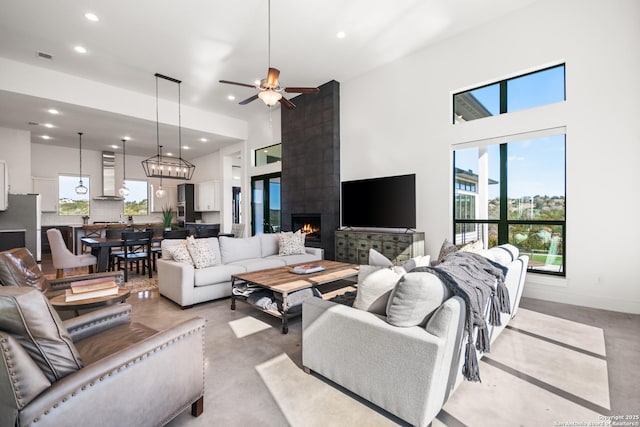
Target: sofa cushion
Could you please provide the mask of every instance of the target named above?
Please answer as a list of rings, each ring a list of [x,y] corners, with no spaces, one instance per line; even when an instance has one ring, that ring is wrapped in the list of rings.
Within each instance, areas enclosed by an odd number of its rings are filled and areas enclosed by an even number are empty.
[[[186,240],[189,253],[193,261],[195,268],[204,268],[220,264],[220,259],[216,257],[210,243],[207,239],[196,239],[192,236],[189,236]]]
[[[230,282],[232,274],[239,274],[244,273],[248,270],[240,265],[218,265],[201,269],[194,269],[194,286],[205,286],[220,283]]]
[[[259,235],[261,243],[261,253],[263,258],[268,256],[277,255],[279,252],[279,235],[275,233],[264,233]]]
[[[356,296],[353,307],[359,309],[382,315],[386,314],[387,303],[392,290],[403,275],[403,273],[391,268],[379,268],[367,275],[358,284]]]
[[[229,263],[229,265],[240,266],[244,267],[247,272],[256,271],[266,269],[281,267],[285,266],[285,263],[281,259],[273,257],[266,258],[257,258],[247,259],[236,261]]]
[[[290,232],[282,232],[278,234],[279,244],[279,255],[281,256],[301,254],[306,254],[305,245],[305,234],[298,230],[294,233]]]
[[[228,264],[239,260],[255,258],[261,258],[261,253],[262,253],[260,236],[259,235],[247,238],[235,238],[222,236],[218,239],[220,244],[221,260],[222,264]]]
[[[447,299],[451,296],[451,292],[442,282],[438,277],[430,273],[424,272],[406,273],[397,283],[391,292],[386,309],[387,321],[394,326],[407,327],[415,326],[419,325],[424,326],[432,313]]]
[[[170,254],[170,258],[178,262],[185,263],[192,265],[194,265],[193,260],[189,251],[187,247],[186,241],[183,240],[179,243],[168,248],[165,250]]]
[[[278,259],[288,265],[310,262],[319,260],[320,258],[319,256],[312,254],[307,253],[303,254],[289,255],[282,256],[278,255],[266,257],[269,259],[274,258]]]
[[[38,289],[44,293],[50,289],[50,285],[30,252],[27,248],[16,248],[0,252],[0,281],[5,286],[29,286]]]
[[[63,325],[58,315],[41,292],[33,288],[25,287],[0,287],[0,329],[12,335],[28,353],[45,375],[49,381],[53,383],[83,367],[80,357],[67,330]]]

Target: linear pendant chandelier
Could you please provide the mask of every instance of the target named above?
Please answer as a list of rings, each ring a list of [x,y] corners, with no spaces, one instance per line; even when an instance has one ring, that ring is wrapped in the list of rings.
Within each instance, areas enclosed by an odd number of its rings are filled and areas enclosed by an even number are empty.
[[[181,120],[180,97],[180,87],[181,81],[158,73],[155,74],[156,82],[156,132],[157,154],[154,156],[142,161],[143,168],[147,177],[166,178],[172,179],[189,180],[192,178],[196,166],[181,157]],[[159,128],[158,101],[158,79],[161,78],[178,84],[178,157],[163,155],[160,147]]]

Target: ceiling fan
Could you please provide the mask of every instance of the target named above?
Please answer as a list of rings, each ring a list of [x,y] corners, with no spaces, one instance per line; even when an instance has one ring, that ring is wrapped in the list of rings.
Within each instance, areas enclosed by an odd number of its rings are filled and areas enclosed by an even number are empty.
[[[258,89],[260,92],[240,102],[239,105],[245,105],[259,98],[268,106],[270,107],[279,102],[289,109],[295,108],[295,104],[283,97],[282,93],[299,93],[303,94],[320,92],[318,87],[280,87],[279,78],[280,72],[277,68],[271,67],[270,59],[271,37],[271,27],[270,10],[271,0],[268,0],[268,63],[269,65],[267,77],[263,79],[257,84],[253,85],[226,80],[219,80],[220,83],[229,84]]]

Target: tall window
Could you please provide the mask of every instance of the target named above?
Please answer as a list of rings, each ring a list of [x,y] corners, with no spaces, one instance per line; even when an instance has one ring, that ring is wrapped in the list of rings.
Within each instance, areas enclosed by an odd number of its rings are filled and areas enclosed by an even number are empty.
[[[61,215],[89,215],[90,209],[90,179],[87,175],[82,177],[83,185],[89,189],[86,194],[82,195],[76,194],[75,189],[79,182],[79,176],[59,175],[59,193],[58,214]]]
[[[148,215],[148,186],[146,181],[138,180],[125,180],[126,186],[130,189],[129,195],[124,198],[124,215],[128,216],[139,215]]]
[[[565,100],[565,64],[560,65],[508,79],[470,90],[455,94],[453,98],[453,124],[526,109],[563,101]]]
[[[525,139],[503,138],[454,150],[454,227],[456,244],[481,239],[490,247],[509,242],[518,247],[522,253],[530,256],[529,269],[538,272],[565,275],[565,138],[564,129],[529,134]]]

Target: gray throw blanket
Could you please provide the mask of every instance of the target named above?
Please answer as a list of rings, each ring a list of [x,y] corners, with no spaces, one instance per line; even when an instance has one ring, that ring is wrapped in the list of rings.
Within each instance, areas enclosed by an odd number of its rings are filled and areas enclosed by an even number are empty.
[[[510,313],[509,294],[504,282],[504,278],[507,268],[480,255],[469,252],[462,252],[458,251],[448,255],[435,267],[419,267],[412,270],[429,272],[436,275],[450,289],[453,294],[462,298],[466,305],[466,316],[465,321],[467,340],[463,370],[464,378],[470,381],[480,381],[479,368],[476,353],[473,348],[473,337],[476,327],[478,332],[475,345],[476,349],[482,352],[490,352],[490,342],[485,314],[487,301],[490,305],[488,324],[496,326],[501,325],[500,313]]]

